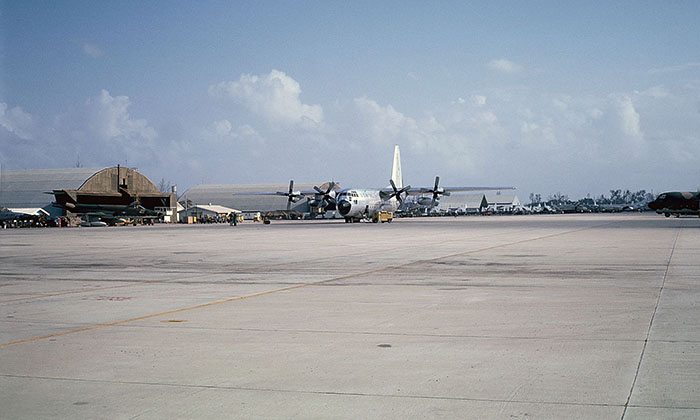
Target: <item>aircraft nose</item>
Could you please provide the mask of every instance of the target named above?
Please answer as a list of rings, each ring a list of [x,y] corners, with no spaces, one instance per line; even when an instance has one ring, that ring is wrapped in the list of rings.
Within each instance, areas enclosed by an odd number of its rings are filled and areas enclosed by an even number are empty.
[[[343,216],[347,215],[350,211],[351,207],[352,206],[350,202],[346,200],[343,200],[338,203],[338,210],[342,216]]]
[[[653,210],[657,209],[659,202],[658,204],[657,200],[655,200],[653,201],[648,203],[648,207]]]

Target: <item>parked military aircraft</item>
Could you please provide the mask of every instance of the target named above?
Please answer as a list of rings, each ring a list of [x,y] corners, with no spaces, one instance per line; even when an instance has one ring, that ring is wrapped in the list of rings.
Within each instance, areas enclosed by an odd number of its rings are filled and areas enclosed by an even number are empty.
[[[330,205],[335,205],[339,214],[343,217],[347,223],[364,220],[377,221],[379,212],[395,212],[406,196],[411,195],[422,196],[416,200],[423,205],[434,205],[441,195],[449,195],[453,192],[460,191],[475,191],[513,189],[513,187],[439,187],[439,177],[435,178],[434,186],[413,188],[409,185],[404,187],[402,178],[399,146],[395,145],[392,172],[388,187],[379,189],[366,189],[348,188],[337,191],[332,191],[336,184],[331,182],[325,192],[318,187],[314,187],[314,191],[293,191],[293,180],[287,192],[265,192],[243,193],[251,195],[278,195],[288,197],[287,208],[293,203],[305,197],[318,208],[325,208]]]
[[[661,194],[653,201],[648,203],[648,207],[660,214],[664,214],[668,218],[671,214],[678,216],[682,214],[689,214],[700,215],[699,205],[700,199],[700,192],[675,192],[665,192]]]
[[[78,215],[85,216],[85,222],[93,226],[102,224],[96,223],[100,221],[110,224],[114,224],[127,218],[130,219],[152,220],[162,217],[162,213],[157,211],[148,209],[142,206],[137,198],[128,205],[122,204],[104,204],[82,203],[76,200],[68,191],[60,190],[56,190],[52,192],[57,198],[61,197],[60,201],[52,203],[52,205]]]
[[[315,186],[313,190],[294,190],[294,180],[290,180],[288,191],[266,192],[252,192],[236,193],[233,195],[270,195],[287,196],[287,202],[286,210],[289,211],[292,203],[296,203],[306,197],[312,215],[323,214],[327,210],[336,210],[336,193],[340,188],[338,184],[334,182],[330,182]]]
[[[4,207],[0,212],[0,222],[20,220],[30,220],[36,217],[36,216],[24,213],[15,212],[10,210]]]

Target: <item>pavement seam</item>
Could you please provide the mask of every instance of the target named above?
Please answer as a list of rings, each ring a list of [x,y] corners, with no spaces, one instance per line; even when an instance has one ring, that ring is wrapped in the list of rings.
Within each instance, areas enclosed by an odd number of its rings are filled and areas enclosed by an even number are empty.
[[[264,388],[218,385],[190,384],[179,384],[159,382],[103,380],[76,378],[65,378],[22,375],[0,374],[0,377],[22,379],[27,379],[97,383],[131,385],[156,386],[179,388],[192,388],[206,390],[239,391],[270,392],[293,394],[327,395],[338,396],[363,397],[417,399],[457,401],[466,401],[496,403],[541,404],[563,406],[577,406],[584,407],[588,406],[601,407],[621,407],[621,404],[607,403],[590,403],[561,401],[517,400],[482,398],[473,397],[441,396],[407,394],[403,395],[395,394],[332,391],[312,390],[300,390],[277,388]]]
[[[621,420],[624,420],[627,410],[630,405],[631,396],[636,385],[646,349],[649,339],[650,334],[658,308],[664,288],[665,283],[667,279],[674,253],[681,231],[682,230],[678,228],[667,263],[660,287],[659,287],[657,299],[649,324],[645,337],[642,349],[636,369],[633,381],[622,412]]]
[[[559,401],[523,400],[515,400],[461,397],[441,396],[384,394],[374,393],[348,392],[301,390],[233,386],[219,385],[187,384],[180,384],[160,382],[130,381],[105,380],[93,379],[37,376],[5,374],[0,374],[4,378],[27,379],[61,381],[72,382],[95,383],[131,385],[156,386],[178,388],[193,388],[203,390],[245,391],[264,392],[273,392],[295,394],[329,395],[342,396],[352,396],[386,398],[424,399],[439,400],[484,402],[528,404],[542,404],[564,406],[578,406],[583,407],[587,406],[600,407],[624,407],[620,404],[608,403],[586,403]],[[700,410],[700,407],[686,406],[635,405],[629,407],[643,408],[689,410]]]
[[[407,267],[413,265],[427,263],[449,258],[492,250],[496,249],[574,233],[607,225],[616,222],[608,222],[577,229],[569,230],[541,236],[505,243],[490,246],[446,255],[438,257],[413,261],[402,264],[382,267],[358,273],[354,273],[328,279],[305,283],[296,284],[291,286],[210,302],[131,318],[74,329],[28,338],[0,344],[0,349],[20,344],[27,343],[49,338],[53,338],[65,335],[93,330],[166,315],[237,301],[248,299],[301,288],[373,274],[384,271]]]

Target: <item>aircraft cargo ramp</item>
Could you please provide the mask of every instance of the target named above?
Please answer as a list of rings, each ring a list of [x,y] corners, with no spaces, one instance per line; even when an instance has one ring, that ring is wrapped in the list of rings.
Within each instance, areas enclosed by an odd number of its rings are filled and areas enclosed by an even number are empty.
[[[668,219],[651,214],[620,214],[396,219],[390,224],[294,221],[260,224],[51,229],[0,231],[0,418],[190,419],[207,418],[268,419],[386,419],[434,418],[621,419],[700,418],[700,221],[696,218]]]

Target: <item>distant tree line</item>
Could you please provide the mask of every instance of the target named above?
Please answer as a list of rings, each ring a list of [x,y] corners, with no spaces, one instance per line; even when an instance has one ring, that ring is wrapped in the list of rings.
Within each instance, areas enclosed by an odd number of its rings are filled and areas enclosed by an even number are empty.
[[[615,189],[617,190],[610,190],[610,195],[601,194],[599,197],[593,198],[589,195],[585,198],[573,201],[565,194],[558,192],[548,196],[544,202],[540,193],[530,193],[529,197],[531,205],[546,204],[560,204],[582,202],[589,204],[594,203],[600,205],[612,205],[623,204],[644,203],[652,201],[655,197],[652,193],[645,190],[641,190],[634,192],[627,190]]]

